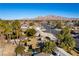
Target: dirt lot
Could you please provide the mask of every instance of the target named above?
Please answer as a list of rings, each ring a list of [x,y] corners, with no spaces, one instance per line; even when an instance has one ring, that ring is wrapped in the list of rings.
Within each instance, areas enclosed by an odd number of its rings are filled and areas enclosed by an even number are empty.
[[[71,52],[71,54],[74,56],[79,56],[78,52],[77,54],[73,49]]]
[[[17,46],[9,43],[8,43],[4,40],[0,40],[0,55],[7,56],[14,56],[15,55],[15,51],[14,53],[16,47]]]

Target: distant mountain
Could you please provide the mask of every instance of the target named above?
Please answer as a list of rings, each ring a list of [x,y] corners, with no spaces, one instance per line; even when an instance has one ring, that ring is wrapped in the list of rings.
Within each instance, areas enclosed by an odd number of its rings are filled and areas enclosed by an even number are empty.
[[[59,16],[54,16],[51,15],[47,16],[39,16],[33,19],[38,20],[79,20],[79,18],[70,18]]]
[[[12,19],[1,19],[4,20],[79,20],[79,18],[71,18],[59,16],[51,15],[47,15],[49,16],[40,16],[33,18],[24,18]]]

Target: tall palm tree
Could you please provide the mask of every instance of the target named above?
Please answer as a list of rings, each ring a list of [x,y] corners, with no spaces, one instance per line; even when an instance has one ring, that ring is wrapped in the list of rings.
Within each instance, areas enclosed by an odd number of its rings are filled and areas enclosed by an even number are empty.
[[[55,42],[51,41],[48,41],[44,43],[43,53],[44,51],[47,55],[47,53],[52,53],[55,49],[56,45]]]
[[[20,26],[21,26],[19,21],[18,20],[14,20],[16,21],[13,21],[12,26],[13,26],[13,30],[16,34],[17,39],[18,39],[20,31]]]
[[[21,31],[20,26],[21,28],[20,22],[18,20],[14,20],[12,23],[12,25],[13,35],[12,35],[15,42],[17,44],[15,39],[18,39],[21,35]]]
[[[62,30],[57,36],[60,41],[60,45],[59,43],[60,47],[65,48],[65,46],[67,51],[68,49],[68,51],[74,48],[76,45],[75,39],[72,37],[70,32],[71,32],[69,28],[67,27],[63,29]],[[64,45],[64,46],[63,47],[63,45]]]
[[[7,25],[6,23],[5,30],[5,34],[8,41],[7,40],[8,44],[11,38],[12,32],[12,27],[10,23],[8,23]]]
[[[4,36],[5,24],[3,20],[0,20],[0,36],[3,35]]]

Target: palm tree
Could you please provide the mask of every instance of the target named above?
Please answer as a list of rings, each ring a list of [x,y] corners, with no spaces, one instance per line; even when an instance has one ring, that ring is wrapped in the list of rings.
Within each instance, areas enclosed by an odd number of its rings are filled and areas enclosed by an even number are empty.
[[[51,41],[48,41],[44,43],[43,53],[44,51],[47,55],[47,53],[52,53],[55,49],[56,45],[55,42]]]
[[[14,40],[17,45],[15,38],[16,39],[18,39],[21,35],[21,31],[20,26],[21,26],[19,21],[17,20],[16,20],[12,22],[12,27],[13,33],[12,37]]]
[[[59,47],[66,48],[66,50],[70,50],[74,48],[76,45],[75,39],[72,37],[70,32],[71,32],[67,26],[66,28],[62,29],[62,30],[57,36],[60,42],[59,45],[61,46]]]
[[[8,41],[7,40],[8,44],[11,38],[12,32],[12,27],[10,23],[9,23],[5,25],[5,31],[4,31],[7,39]]]
[[[27,37],[30,37],[35,35],[36,31],[36,30],[32,28],[30,29],[31,28],[27,29],[25,33]]]
[[[16,21],[13,21],[12,26],[13,26],[13,30],[16,34],[17,40],[19,38],[20,28],[20,22],[18,20],[14,20]]]
[[[1,19],[0,21],[0,34],[4,34],[5,26],[4,28],[5,24]]]

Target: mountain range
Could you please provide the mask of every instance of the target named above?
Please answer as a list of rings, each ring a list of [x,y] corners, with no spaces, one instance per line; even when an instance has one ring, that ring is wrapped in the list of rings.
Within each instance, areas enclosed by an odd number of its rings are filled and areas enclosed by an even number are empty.
[[[47,16],[40,16],[33,18],[26,18],[16,19],[19,20],[79,20],[79,18],[70,18],[61,16],[49,15]],[[16,20],[14,19],[3,19],[6,20]]]
[[[71,18],[59,16],[54,16],[51,15],[47,16],[39,16],[33,19],[36,20],[79,20],[79,18]]]

